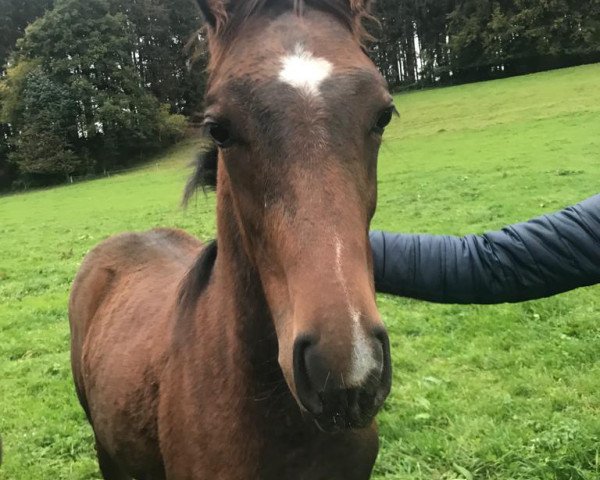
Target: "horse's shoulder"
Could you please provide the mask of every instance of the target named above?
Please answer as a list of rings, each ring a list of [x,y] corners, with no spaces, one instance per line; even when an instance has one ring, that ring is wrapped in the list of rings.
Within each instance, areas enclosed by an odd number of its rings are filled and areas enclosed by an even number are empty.
[[[112,252],[116,252],[120,254],[126,253],[130,253],[134,254],[139,252],[152,251],[154,254],[156,250],[168,252],[173,249],[186,250],[196,252],[202,245],[198,239],[184,231],[179,229],[161,228],[157,228],[143,232],[128,232],[111,237],[98,246],[103,245]]]
[[[71,295],[71,307],[76,311],[94,312],[101,301],[122,282],[135,276],[139,279],[159,282],[166,277],[183,278],[185,274],[194,264],[202,248],[201,241],[181,230],[160,228],[142,232],[127,232],[109,237],[94,247],[85,257],[74,280]],[[77,307],[83,301],[83,306]]]
[[[143,232],[127,232],[110,237],[99,244],[87,255],[84,264],[92,264],[112,270],[121,270],[130,267],[138,268],[146,264],[153,264],[162,261],[191,264],[202,247],[201,241],[182,230],[175,229],[159,228]]]
[[[146,239],[151,242],[164,242],[165,245],[170,243],[172,246],[192,250],[195,252],[202,247],[202,243],[195,237],[183,230],[170,228],[156,228],[140,234]]]

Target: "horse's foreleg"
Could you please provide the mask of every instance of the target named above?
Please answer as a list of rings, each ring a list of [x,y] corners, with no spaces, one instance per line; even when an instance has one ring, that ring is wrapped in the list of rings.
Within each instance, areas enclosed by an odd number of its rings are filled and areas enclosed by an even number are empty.
[[[126,474],[104,449],[100,443],[96,439],[96,449],[99,466],[103,477],[106,480],[132,480],[132,477]]]

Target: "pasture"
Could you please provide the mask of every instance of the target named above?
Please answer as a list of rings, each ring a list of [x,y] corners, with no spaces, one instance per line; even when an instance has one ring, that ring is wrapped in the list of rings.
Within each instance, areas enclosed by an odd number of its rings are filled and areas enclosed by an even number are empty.
[[[600,287],[591,287],[548,299],[514,305],[482,306],[435,305],[407,299],[380,296],[378,302],[392,341],[394,376],[393,391],[379,417],[381,445],[374,480],[523,479],[600,480]],[[163,226],[184,228],[207,240],[214,234],[214,195],[199,195],[186,212],[178,204],[197,142],[188,141],[133,173],[43,191],[0,197],[0,432],[4,437],[5,463],[0,469],[1,480],[99,479],[90,428],[75,397],[70,371],[67,298],[71,282],[84,254],[99,241],[117,232]],[[600,177],[600,64],[504,80],[400,95],[395,99],[402,116],[388,129],[380,157],[378,211],[372,227],[395,231],[457,234],[478,233],[559,209],[598,192]]]

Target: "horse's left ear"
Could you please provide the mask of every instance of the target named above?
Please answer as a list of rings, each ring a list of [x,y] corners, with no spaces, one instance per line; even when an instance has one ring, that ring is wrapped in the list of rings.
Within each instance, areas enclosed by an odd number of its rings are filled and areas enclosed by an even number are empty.
[[[197,0],[198,4],[206,23],[211,30],[218,31],[224,26],[227,20],[227,8],[228,0]]]

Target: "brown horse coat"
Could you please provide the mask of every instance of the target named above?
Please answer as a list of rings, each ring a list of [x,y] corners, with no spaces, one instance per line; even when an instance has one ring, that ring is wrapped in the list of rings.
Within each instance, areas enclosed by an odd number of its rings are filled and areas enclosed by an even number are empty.
[[[368,231],[376,200],[376,162],[381,136],[391,114],[391,99],[376,69],[361,49],[357,26],[365,12],[364,2],[340,0],[252,0],[227,4],[223,0],[199,1],[210,24],[211,72],[207,93],[206,126],[217,148],[204,158],[219,167],[215,178],[200,167],[191,185],[213,177],[217,186],[217,242],[204,246],[183,231],[163,229],[120,235],[106,240],[87,255],[75,280],[69,306],[72,341],[72,366],[77,393],[94,431],[100,467],[105,479],[236,480],[368,480],[379,448],[374,417],[389,392],[391,375],[388,339],[376,309]]]
[[[172,327],[178,323],[178,288],[202,249],[199,242],[182,231],[161,229],[142,233],[128,233],[111,238],[97,247],[86,258],[74,282],[69,309],[71,313],[73,371],[78,394],[95,431],[100,468],[107,479],[131,478],[154,479],[280,479],[335,480],[368,478],[377,453],[376,428],[330,434],[320,432],[315,425],[303,418],[278,374],[273,342],[267,327],[252,319],[257,325],[228,324],[224,319],[237,314],[255,316],[263,306],[255,305],[238,314],[235,295],[253,293],[252,285],[237,286],[216,268],[214,284],[224,283],[232,298],[205,317],[199,330],[192,325],[184,338],[176,338]],[[237,345],[239,337],[256,339],[261,348],[256,352],[230,350],[229,341]],[[120,319],[119,329],[110,328],[115,317]]]

